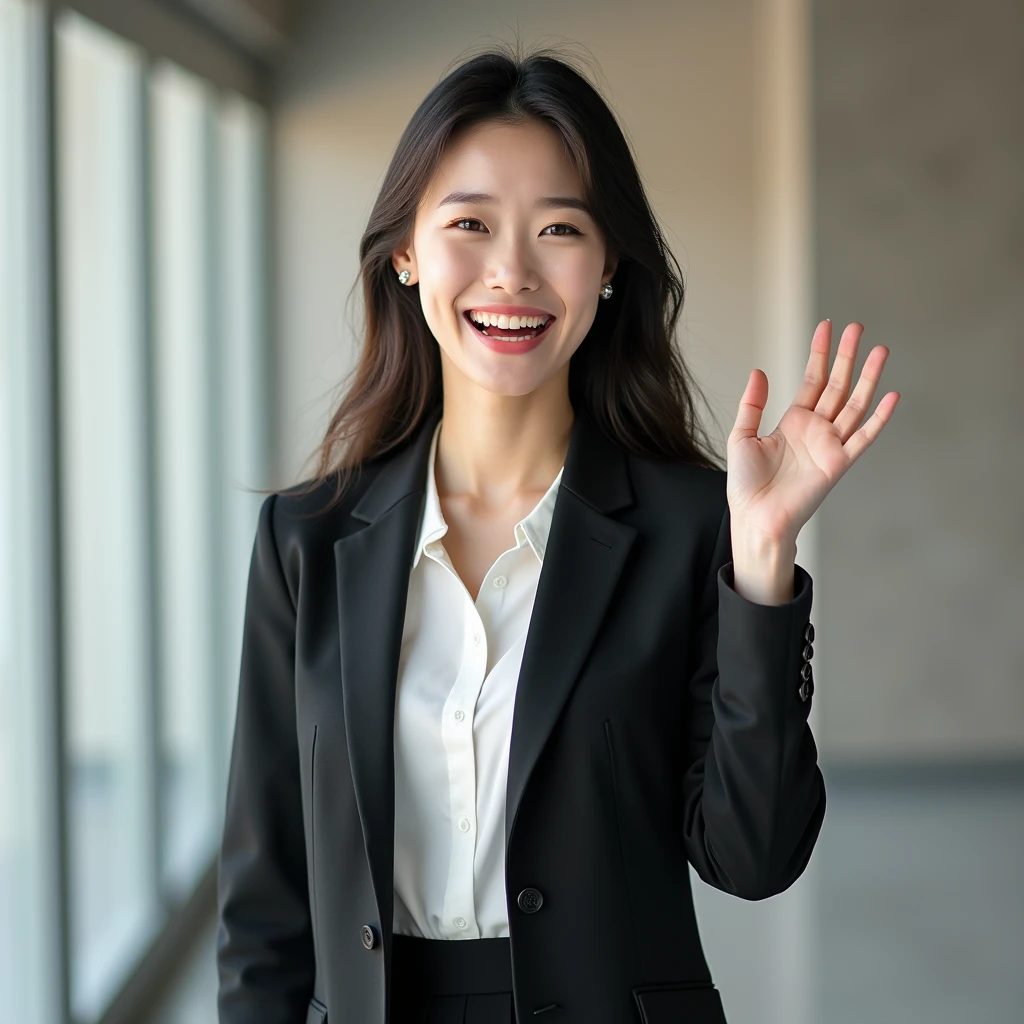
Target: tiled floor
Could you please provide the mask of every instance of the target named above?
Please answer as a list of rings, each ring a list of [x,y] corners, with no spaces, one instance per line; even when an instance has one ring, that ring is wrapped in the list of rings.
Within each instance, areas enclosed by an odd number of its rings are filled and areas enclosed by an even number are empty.
[[[900,785],[890,789],[829,782],[827,815],[811,865],[800,881],[784,894],[758,903],[745,903],[709,888],[694,877],[695,901],[707,956],[731,1024],[964,1024],[1021,1024],[1024,1014],[1024,787],[1009,781],[998,785]],[[216,1024],[215,998],[214,927],[212,921],[169,1005],[150,1024]]]

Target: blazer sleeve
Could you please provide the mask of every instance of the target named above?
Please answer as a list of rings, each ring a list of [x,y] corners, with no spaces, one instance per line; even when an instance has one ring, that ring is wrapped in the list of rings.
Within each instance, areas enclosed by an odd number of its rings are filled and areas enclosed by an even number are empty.
[[[279,558],[274,535],[275,494],[270,494],[261,506],[249,573],[243,629],[239,686],[226,798],[226,810],[218,864],[218,926],[216,952],[219,979],[218,1008],[220,1024],[290,1024],[304,1019],[313,989],[315,969],[308,890],[295,709],[294,670],[296,614]]]
[[[812,602],[812,578],[798,563],[795,567],[794,597],[777,607],[749,601],[734,590],[729,510],[726,506],[698,605],[694,649],[695,664],[687,683],[688,722],[683,787],[685,849],[697,874],[711,886],[746,900],[760,900],[784,891],[804,872],[822,825],[826,802],[824,781],[817,763],[817,750],[808,721],[812,698],[801,699],[802,669],[811,656],[807,638]]]

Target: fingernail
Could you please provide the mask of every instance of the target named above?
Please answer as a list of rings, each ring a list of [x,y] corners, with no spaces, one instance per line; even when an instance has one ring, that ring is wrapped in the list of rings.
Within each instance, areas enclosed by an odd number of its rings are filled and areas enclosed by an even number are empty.
[[[830,323],[832,323],[831,322],[830,318],[826,318],[826,321]]]

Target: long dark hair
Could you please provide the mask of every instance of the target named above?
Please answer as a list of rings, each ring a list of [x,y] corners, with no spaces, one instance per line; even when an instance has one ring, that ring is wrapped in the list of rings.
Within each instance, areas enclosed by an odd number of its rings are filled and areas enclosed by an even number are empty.
[[[569,362],[569,396],[575,410],[582,404],[611,439],[632,452],[655,459],[679,461],[721,470],[723,466],[694,410],[695,395],[708,404],[672,341],[685,294],[682,276],[650,209],[631,151],[612,112],[584,75],[549,47],[523,57],[516,48],[501,46],[470,58],[446,75],[421,102],[398,142],[360,243],[360,268],[365,310],[365,334],[359,361],[342,383],[344,392],[318,450],[318,463],[307,492],[337,474],[333,507],[362,465],[406,444],[426,416],[443,401],[440,352],[422,313],[417,287],[398,284],[391,255],[412,232],[417,207],[453,133],[486,122],[516,125],[535,118],[557,130],[610,250],[618,256],[612,299],[600,301],[591,328]]]

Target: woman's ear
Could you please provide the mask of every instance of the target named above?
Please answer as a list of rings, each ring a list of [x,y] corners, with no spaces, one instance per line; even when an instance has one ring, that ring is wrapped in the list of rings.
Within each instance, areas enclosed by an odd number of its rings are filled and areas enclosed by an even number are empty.
[[[392,254],[392,262],[396,275],[404,270],[408,270],[410,275],[409,281],[405,282],[409,285],[416,283],[417,279],[417,271],[415,255],[411,245],[394,250]]]

